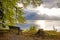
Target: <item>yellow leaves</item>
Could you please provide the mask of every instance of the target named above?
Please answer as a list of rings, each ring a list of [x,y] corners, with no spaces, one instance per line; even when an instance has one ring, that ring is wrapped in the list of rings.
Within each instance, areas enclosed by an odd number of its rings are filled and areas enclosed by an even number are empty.
[[[13,24],[14,22],[14,17],[13,19],[14,14],[14,10],[10,8],[6,9],[5,8],[4,19],[6,22],[8,19],[9,23],[9,24]]]
[[[19,7],[17,7],[16,11],[18,14],[19,15],[23,15],[22,9]]]
[[[42,0],[33,0],[32,3],[33,6],[35,7],[40,6],[40,5],[42,2]]]
[[[40,5],[42,2],[42,0],[22,0],[22,3],[24,7],[26,7],[31,4],[32,5],[35,7],[40,6]]]
[[[27,0],[28,4],[30,3],[30,0]]]
[[[22,16],[18,16],[18,18],[17,19],[20,24],[22,23],[22,25],[25,21],[24,17]]]

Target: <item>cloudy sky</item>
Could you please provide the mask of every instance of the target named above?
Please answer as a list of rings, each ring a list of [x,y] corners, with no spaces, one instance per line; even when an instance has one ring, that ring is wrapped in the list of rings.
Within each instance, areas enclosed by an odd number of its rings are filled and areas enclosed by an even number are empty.
[[[24,11],[24,15],[26,20],[31,20],[26,23],[31,24],[32,24],[32,22],[34,23],[33,24],[39,25],[39,27],[42,26],[42,28],[46,29],[49,30],[47,29],[53,30],[53,25],[55,25],[57,29],[59,29],[60,23],[59,19],[60,21],[60,0],[42,0],[43,2],[41,5],[35,8],[31,8],[33,7],[31,5],[27,7],[27,8],[22,11]],[[36,21],[30,21],[32,20],[36,20]],[[41,20],[42,20],[42,21],[41,22]],[[45,21],[46,20],[48,21]],[[48,26],[48,27],[47,28],[47,26]]]
[[[25,16],[28,16],[30,18],[30,17],[33,18],[34,20],[36,19],[36,20],[60,20],[60,8],[59,8],[59,5],[57,5],[60,1],[57,0],[42,0],[44,2],[39,6],[37,8],[32,8],[31,6],[28,6],[27,9],[25,9],[25,11],[26,13],[31,13]],[[31,19],[28,19],[31,20]],[[36,13],[34,14],[34,13]],[[29,15],[29,16],[28,15]]]
[[[37,7],[37,11],[38,9],[40,13],[37,14],[46,14],[50,16],[55,16],[60,17],[60,10],[59,5],[57,5],[60,1],[56,0],[43,0],[43,4],[40,5],[42,6]]]

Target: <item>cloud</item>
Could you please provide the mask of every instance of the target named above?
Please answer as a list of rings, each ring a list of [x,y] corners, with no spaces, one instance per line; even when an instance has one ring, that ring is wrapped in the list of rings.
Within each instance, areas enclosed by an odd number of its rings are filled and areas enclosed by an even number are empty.
[[[60,20],[60,8],[57,8],[57,4],[56,6],[57,1],[55,0],[43,0],[43,4],[42,4],[36,8],[32,8],[28,7],[28,8],[23,10],[24,14],[26,20]]]
[[[35,11],[34,10],[30,11],[32,10],[26,11],[25,9],[24,13],[25,19],[28,20],[60,20],[60,17],[56,16],[50,16],[46,14],[39,14]]]
[[[58,0],[42,0],[44,5],[44,7],[53,8],[53,7],[57,7],[57,3],[56,5],[57,1]]]
[[[50,16],[55,16],[60,17],[60,8],[54,8],[48,9],[50,8],[44,8],[43,4],[40,4],[42,5],[36,8],[39,12],[36,14],[46,14]]]

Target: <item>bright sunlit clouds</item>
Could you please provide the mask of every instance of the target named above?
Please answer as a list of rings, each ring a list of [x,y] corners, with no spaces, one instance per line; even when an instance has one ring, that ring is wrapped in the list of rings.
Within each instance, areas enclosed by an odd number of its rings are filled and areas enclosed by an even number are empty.
[[[40,15],[41,14],[46,14],[50,16],[58,16],[59,18],[60,14],[60,8],[45,8],[43,5],[43,3],[41,6],[37,7],[37,10],[40,12],[36,13]]]

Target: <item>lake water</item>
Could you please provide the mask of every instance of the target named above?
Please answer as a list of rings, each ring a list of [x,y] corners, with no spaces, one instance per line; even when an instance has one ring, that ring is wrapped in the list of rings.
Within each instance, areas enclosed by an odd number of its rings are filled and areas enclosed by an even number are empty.
[[[41,29],[48,30],[54,30],[54,28],[58,30],[59,32],[60,30],[60,21],[58,20],[27,20],[25,24],[17,24],[19,25],[16,25],[22,29],[27,29],[31,27],[29,26],[34,26],[38,29],[43,28]]]

